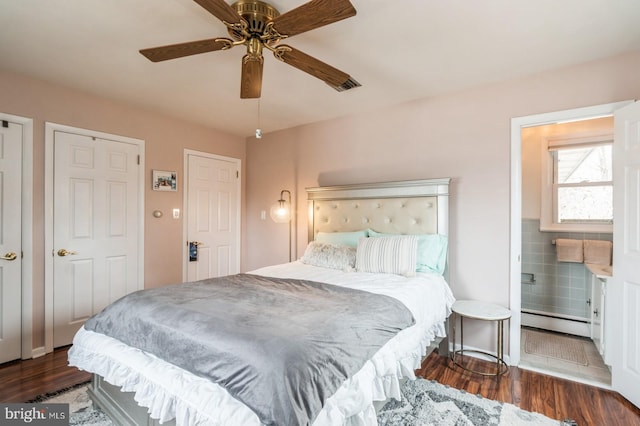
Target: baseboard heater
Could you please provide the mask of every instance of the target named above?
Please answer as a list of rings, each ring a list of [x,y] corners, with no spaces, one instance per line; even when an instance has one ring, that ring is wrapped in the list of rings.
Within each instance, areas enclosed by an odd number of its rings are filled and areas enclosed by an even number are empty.
[[[585,318],[547,312],[530,310],[522,310],[521,322],[522,326],[526,326],[586,337],[591,337],[591,325],[589,320]]]

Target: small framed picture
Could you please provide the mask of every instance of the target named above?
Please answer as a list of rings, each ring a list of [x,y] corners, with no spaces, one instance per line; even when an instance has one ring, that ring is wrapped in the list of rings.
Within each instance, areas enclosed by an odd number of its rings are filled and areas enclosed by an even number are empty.
[[[171,171],[153,170],[152,181],[152,189],[159,191],[177,191],[177,172]]]

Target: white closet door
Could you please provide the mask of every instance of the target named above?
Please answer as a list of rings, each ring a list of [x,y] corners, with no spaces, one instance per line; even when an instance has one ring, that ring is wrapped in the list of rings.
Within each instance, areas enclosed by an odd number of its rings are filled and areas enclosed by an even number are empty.
[[[54,259],[53,272],[53,347],[70,344],[75,333],[89,317],[117,299],[142,287],[138,277],[139,251],[138,227],[139,209],[139,178],[138,163],[139,147],[132,144],[56,130],[54,138],[54,156],[53,255]]]
[[[21,313],[22,301],[21,294],[22,290],[21,261],[21,229],[22,159],[22,143],[23,125],[6,121],[7,127],[0,126],[0,296],[0,363],[10,361],[21,357]]]

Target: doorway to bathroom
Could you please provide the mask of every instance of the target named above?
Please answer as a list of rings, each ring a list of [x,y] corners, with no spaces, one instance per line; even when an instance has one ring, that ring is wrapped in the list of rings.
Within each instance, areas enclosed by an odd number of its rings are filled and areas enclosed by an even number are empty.
[[[610,241],[613,229],[601,220],[592,233],[581,229],[557,229],[545,222],[543,214],[543,179],[549,179],[549,172],[542,167],[543,159],[549,155],[549,149],[555,150],[564,145],[557,139],[571,139],[591,145],[602,142],[602,134],[610,133],[613,112],[632,102],[615,103],[512,119],[512,151],[511,294],[510,299],[513,312],[510,346],[511,364],[527,368],[528,357],[534,343],[563,352],[571,352],[570,347],[588,346],[582,349],[591,357],[591,352],[602,353],[605,346],[598,336],[603,336],[605,328],[598,316],[593,317],[594,310],[604,319],[603,313],[594,304],[605,306],[598,290],[606,288],[606,276],[601,275],[602,270],[591,272],[583,262],[558,262],[556,242],[561,239]],[[566,365],[565,355],[552,352],[552,357],[539,356],[537,369],[547,373],[597,385],[607,387],[608,375],[603,378],[587,372],[587,378],[575,372],[587,369],[574,360],[568,371],[558,371],[560,366]],[[529,338],[530,332],[542,330],[556,343],[540,343],[540,339]],[[572,166],[551,171],[566,175],[583,161],[574,156]],[[525,143],[527,132],[537,135],[538,143],[534,148]],[[557,349],[559,338],[569,337],[585,344],[559,344],[562,350]],[[545,140],[545,147],[540,146],[540,139]],[[589,360],[588,365],[593,366],[597,362]],[[559,199],[551,199],[550,203],[557,203]],[[613,361],[610,353],[608,365]],[[616,124],[616,141],[619,128]],[[596,341],[592,340],[595,331]],[[561,362],[553,364],[556,359]],[[540,171],[533,173],[531,169]]]
[[[612,171],[613,115],[607,115],[521,128],[521,275],[520,302],[521,314],[520,347],[520,367],[530,369],[603,387],[611,387],[611,373],[605,357],[602,321],[604,304],[603,297],[607,278],[602,269],[594,270],[584,258],[584,243],[606,247],[601,257],[592,261],[610,268],[613,236],[612,221]]]
[[[516,366],[521,363],[522,324],[521,299],[522,198],[522,129],[570,120],[574,121],[614,114],[613,179],[615,185],[613,204],[615,219],[613,226],[613,267],[601,266],[593,269],[592,274],[597,277],[606,300],[599,301],[606,309],[602,312],[600,328],[604,339],[604,360],[611,369],[611,388],[640,408],[640,395],[637,384],[640,380],[638,361],[640,357],[640,335],[638,325],[640,321],[640,271],[637,267],[640,250],[640,163],[640,101],[625,101],[621,102],[513,118],[511,122],[511,128],[510,253],[510,305],[512,312],[509,339],[509,363]],[[549,369],[547,374],[558,375]],[[605,278],[608,271],[610,278]]]

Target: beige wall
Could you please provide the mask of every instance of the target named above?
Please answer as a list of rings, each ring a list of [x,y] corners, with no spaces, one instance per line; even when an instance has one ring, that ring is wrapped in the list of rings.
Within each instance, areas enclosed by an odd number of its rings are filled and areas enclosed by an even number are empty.
[[[215,130],[95,96],[13,74],[0,72],[0,111],[5,113],[34,119],[34,184],[33,188],[34,208],[33,233],[34,263],[34,330],[33,345],[38,348],[44,344],[44,122],[50,122],[145,140],[145,256],[144,261],[145,287],[154,287],[182,281],[182,220],[171,219],[171,208],[182,208],[183,158],[184,148],[212,153],[240,159],[245,169],[245,140]],[[151,169],[178,170],[178,191],[172,193],[151,191]],[[153,218],[152,212],[158,208],[166,214],[160,219]]]
[[[277,199],[281,189],[290,189],[297,201],[297,256],[302,254],[307,242],[306,187],[364,182],[451,177],[450,284],[457,298],[471,298],[509,305],[510,197],[510,119],[517,117],[640,98],[640,52],[638,52],[503,83],[440,97],[419,100],[380,111],[364,112],[353,116],[264,135],[261,140],[247,139],[247,186],[245,264],[248,269],[287,261],[287,226],[260,219],[260,210],[266,210]],[[494,342],[494,329],[487,324],[476,323],[466,326],[470,345],[492,350],[487,342]]]

